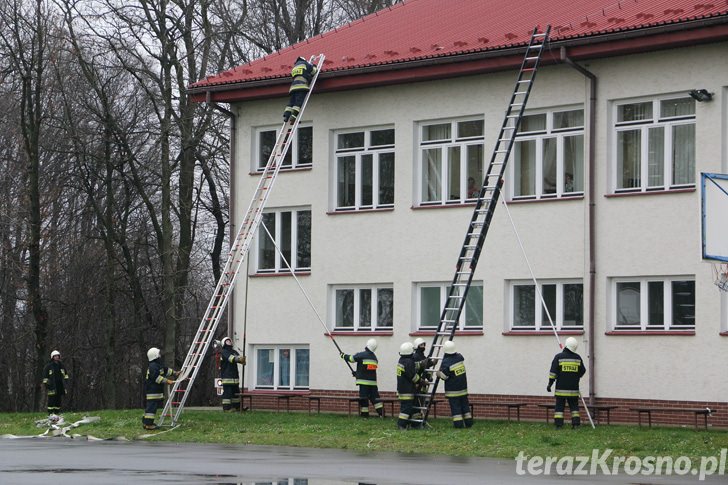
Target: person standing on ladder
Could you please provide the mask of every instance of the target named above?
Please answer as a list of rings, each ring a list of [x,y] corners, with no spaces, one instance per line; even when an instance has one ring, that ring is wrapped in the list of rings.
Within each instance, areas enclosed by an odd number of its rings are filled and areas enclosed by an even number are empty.
[[[557,429],[563,428],[565,403],[568,402],[572,421],[572,428],[580,427],[579,399],[580,395],[579,386],[579,381],[586,371],[582,358],[575,352],[578,346],[577,340],[573,337],[568,337],[565,342],[565,348],[553,358],[550,370],[547,391],[550,392],[554,382],[556,383],[555,396],[554,421]]]
[[[356,370],[354,374],[359,389],[360,417],[369,417],[369,401],[373,404],[376,411],[379,417],[383,417],[383,404],[380,400],[377,384],[377,375],[378,361],[374,352],[377,347],[377,342],[373,337],[367,341],[364,351],[351,355],[341,352],[340,355],[343,360],[356,364]]]
[[[431,366],[421,363],[426,361],[427,357],[425,352],[426,350],[426,342],[423,338],[419,337],[413,341],[414,353],[414,360],[417,365],[418,363],[418,373],[420,377],[417,387],[416,394],[423,394],[427,392],[430,381],[425,371],[426,368]],[[425,401],[423,398],[415,396],[415,401],[418,407],[423,407]],[[414,419],[422,419],[422,414],[420,411],[416,411],[413,416]]]
[[[164,399],[164,384],[168,384],[172,385],[175,381],[169,377],[178,376],[180,372],[167,367],[161,359],[161,350],[155,347],[151,347],[147,352],[149,364],[146,375],[145,388],[145,396],[146,400],[145,411],[142,420],[144,429],[149,430],[153,430],[158,428],[154,423],[156,416],[156,412]]]
[[[233,348],[231,337],[225,337],[222,341],[222,347],[220,365],[220,374],[223,388],[222,403],[223,412],[240,411],[240,393],[238,364],[245,364],[246,360],[245,356],[241,356],[238,351]]]
[[[284,122],[295,121],[301,109],[303,103],[310,88],[310,84],[316,72],[317,68],[302,57],[298,57],[291,71],[291,75],[293,79],[289,90],[290,98],[289,102],[284,111],[283,117]]]
[[[466,371],[464,363],[464,357],[460,354],[456,352],[456,347],[454,341],[446,341],[443,346],[444,355],[438,375],[445,382],[445,396],[448,400],[451,410],[451,414],[454,428],[470,428],[473,424],[473,420],[470,408],[468,396]]]
[[[60,359],[61,355],[59,351],[53,350],[50,355],[51,361],[45,367],[43,373],[43,383],[47,391],[47,409],[49,416],[54,415],[59,415],[62,410],[62,398],[67,392],[67,384],[69,376],[63,364]]]

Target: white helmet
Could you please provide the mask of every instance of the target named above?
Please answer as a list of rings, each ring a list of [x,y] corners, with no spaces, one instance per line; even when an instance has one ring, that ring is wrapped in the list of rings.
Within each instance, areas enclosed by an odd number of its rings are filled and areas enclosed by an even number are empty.
[[[452,341],[446,341],[443,347],[445,355],[446,354],[452,354],[456,352],[456,347],[454,342]]]
[[[565,342],[565,347],[569,349],[570,351],[575,352],[578,347],[578,343],[576,339],[573,337],[568,337]]]
[[[227,336],[222,339],[221,344],[223,346],[228,345],[232,346],[232,339],[228,336]],[[229,344],[227,343],[228,341],[229,343]]]
[[[421,345],[426,344],[426,342],[423,338],[419,337],[414,340],[413,345],[416,348],[420,347]]]
[[[403,356],[412,355],[414,351],[414,348],[412,343],[408,342],[404,342],[400,347],[399,354]]]
[[[376,339],[372,338],[371,338],[367,341],[366,346],[366,348],[371,351],[373,352],[375,351],[377,347],[377,343]]]
[[[53,350],[50,355],[50,358],[53,359],[56,355],[60,357],[60,352],[56,350]]]
[[[151,347],[147,352],[147,357],[150,362],[157,359],[161,356],[161,350],[155,347]]]

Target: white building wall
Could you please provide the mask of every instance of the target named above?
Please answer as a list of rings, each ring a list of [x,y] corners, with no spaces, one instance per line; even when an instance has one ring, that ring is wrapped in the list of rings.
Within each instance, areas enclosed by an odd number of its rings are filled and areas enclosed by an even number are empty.
[[[718,375],[728,366],[727,338],[718,336],[722,326],[720,296],[712,284],[710,267],[700,260],[699,192],[609,197],[612,100],[684,92],[700,87],[716,93],[714,102],[697,104],[697,171],[725,171],[726,104],[725,98],[728,64],[719,61],[728,43],[591,61],[586,67],[598,77],[596,144],[596,300],[595,304],[596,392],[601,397],[689,400],[722,400],[728,393],[728,383]],[[416,133],[418,121],[484,115],[486,135],[485,157],[488,162],[517,73],[508,72],[345,92],[313,95],[302,119],[314,125],[314,158],[312,170],[280,172],[267,208],[310,206],[312,211],[312,274],[298,278],[321,316],[328,323],[327,285],[388,283],[394,287],[394,334],[379,336],[380,391],[396,389],[394,372],[399,344],[412,339],[414,282],[450,281],[473,206],[414,209]],[[496,211],[474,280],[484,280],[484,335],[456,337],[457,346],[466,359],[470,393],[544,395],[548,366],[557,349],[553,335],[521,336],[503,335],[508,308],[507,279],[529,279],[529,273],[503,206]],[[310,346],[310,389],[355,390],[353,379],[291,276],[254,276],[246,282],[242,277],[234,298],[238,344],[242,343],[244,304],[247,283],[247,352],[259,344],[306,344]],[[330,214],[334,130],[394,125],[396,136],[395,209],[360,213]],[[627,336],[605,335],[611,324],[608,302],[610,277],[690,275],[695,277],[697,318],[695,336]],[[509,206],[537,278],[583,278],[586,320],[589,266],[586,236],[586,199],[514,203]],[[259,176],[250,176],[254,128],[280,124],[284,98],[237,105],[238,120],[235,188],[237,221],[241,220]],[[541,68],[528,107],[533,109],[582,104],[588,99],[588,86],[583,76],[565,65]],[[362,350],[368,335],[335,337],[346,353]],[[246,384],[254,381],[255,364],[246,367]],[[587,341],[581,338],[580,354],[587,360]],[[589,385],[585,377],[582,388],[585,393]]]

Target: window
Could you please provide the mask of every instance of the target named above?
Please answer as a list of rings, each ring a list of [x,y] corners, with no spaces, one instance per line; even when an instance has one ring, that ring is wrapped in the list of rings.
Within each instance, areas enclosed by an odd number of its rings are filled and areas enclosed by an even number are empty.
[[[618,103],[614,106],[615,131],[614,182],[613,186],[616,192],[662,190],[695,186],[695,100],[689,97],[679,98],[657,99],[642,102]]]
[[[310,271],[311,263],[311,209],[277,209],[273,211],[267,211],[263,214],[262,222],[275,240],[283,255],[283,259],[263,227],[259,228],[257,238],[257,273],[280,273],[289,272],[286,262],[296,271]]]
[[[484,121],[480,119],[464,119],[451,121],[442,121],[421,124],[419,131],[419,199],[421,205],[438,205],[462,203],[477,198],[483,183],[484,145]]]
[[[416,298],[416,326],[418,330],[436,330],[439,326],[441,314],[447,299],[450,283],[421,283],[417,285]],[[469,288],[464,307],[461,313],[457,330],[483,330],[483,282],[473,282]]]
[[[336,211],[347,211],[394,207],[394,191],[395,163],[394,150],[395,136],[394,129],[385,128],[351,132],[336,132],[334,178],[335,182],[334,205]]]
[[[331,312],[334,330],[345,331],[361,331],[392,330],[393,324],[393,288],[388,286],[352,285],[350,286],[336,286],[332,288],[332,299],[333,311]]]
[[[307,168],[312,167],[313,127],[300,124],[288,151],[281,166],[281,170],[299,168]],[[256,131],[256,142],[255,171],[263,171],[275,145],[278,134],[278,128],[261,128]]]
[[[613,294],[612,302],[614,330],[622,330],[657,331],[695,329],[695,280],[682,277],[658,278],[635,278],[615,279],[612,286]]]
[[[309,362],[310,356],[308,346],[272,345],[254,346],[255,364],[255,389],[262,389],[295,390],[309,388]]]
[[[511,193],[513,199],[532,199],[565,197],[584,194],[584,112],[582,108],[563,111],[551,111],[544,113],[528,114],[522,118],[513,148],[512,179]]]
[[[544,308],[534,284],[527,282],[513,282],[510,286],[510,293],[511,311],[510,326],[512,330],[547,331],[552,331],[549,314],[557,330],[583,330],[583,283],[579,280],[567,281],[544,281],[539,283],[539,289],[549,313]]]

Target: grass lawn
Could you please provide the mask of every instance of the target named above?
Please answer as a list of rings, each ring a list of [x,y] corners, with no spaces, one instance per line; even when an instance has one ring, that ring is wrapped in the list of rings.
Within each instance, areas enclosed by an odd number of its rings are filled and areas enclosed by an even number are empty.
[[[348,449],[353,451],[410,452],[444,455],[513,458],[521,451],[528,455],[555,456],[591,456],[593,449],[613,449],[615,455],[656,456],[717,456],[722,448],[728,448],[728,430],[695,430],[691,428],[643,428],[615,425],[597,427],[594,431],[588,423],[575,431],[566,426],[557,432],[550,424],[476,420],[474,427],[466,430],[455,430],[448,419],[432,420],[432,429],[403,431],[397,430],[393,419],[361,418],[335,414],[280,413],[257,411],[240,414],[225,414],[216,410],[204,411],[190,410],[183,412],[178,429],[147,439],[151,441],[246,444]],[[102,438],[125,437],[133,440],[146,433],[141,426],[142,409],[65,414],[66,423],[70,424],[85,415],[102,417],[100,422],[81,426],[70,432]],[[0,413],[0,434],[36,435],[45,431],[35,427],[34,422],[45,415],[26,413]]]

